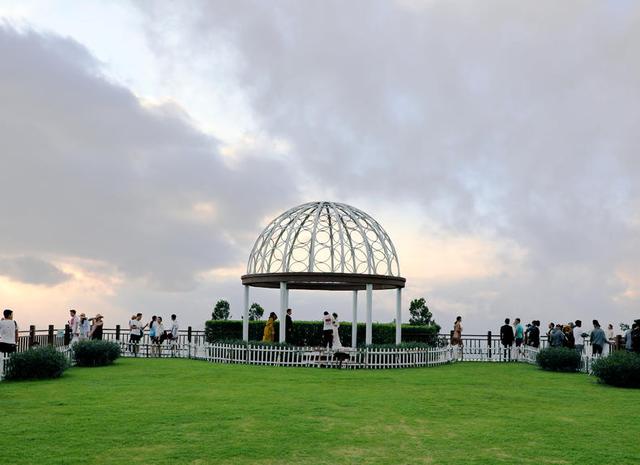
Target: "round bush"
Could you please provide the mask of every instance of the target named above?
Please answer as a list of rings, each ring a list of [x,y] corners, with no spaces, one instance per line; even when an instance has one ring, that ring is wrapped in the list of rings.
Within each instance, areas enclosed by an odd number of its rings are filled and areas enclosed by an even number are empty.
[[[536,357],[536,362],[542,369],[550,371],[567,372],[574,372],[579,371],[581,364],[581,356],[576,350],[567,348],[559,348],[549,347],[539,351]]]
[[[75,359],[77,366],[91,367],[108,365],[114,362],[120,355],[120,347],[117,343],[101,340],[84,340],[76,343],[72,346]]]
[[[614,386],[640,388],[640,354],[632,353],[621,351],[617,351],[607,356],[600,358],[594,362],[592,366],[593,374],[598,377],[601,382]]]
[[[64,354],[52,347],[42,347],[34,348],[24,352],[16,353],[11,354],[6,366],[5,379],[10,380],[43,379],[60,377],[69,364],[67,359]]]

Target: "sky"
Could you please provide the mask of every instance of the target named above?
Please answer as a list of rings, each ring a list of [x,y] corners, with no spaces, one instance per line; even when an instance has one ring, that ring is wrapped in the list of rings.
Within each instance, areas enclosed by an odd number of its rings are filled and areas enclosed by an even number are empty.
[[[411,299],[425,297],[436,321],[449,330],[457,314],[462,316],[466,333],[496,330],[505,317],[566,322],[577,318],[615,324],[640,317],[640,4],[632,1],[463,1],[459,0],[313,1],[4,1],[0,10],[0,306],[13,309],[20,326],[64,324],[70,308],[105,315],[105,325],[125,324],[130,314],[178,314],[183,326],[202,327],[218,299],[229,300],[233,318],[242,315],[242,282],[252,244],[271,219],[290,208],[309,201],[328,200],[352,205],[375,217],[393,240],[407,285],[403,293],[404,320]],[[295,291],[289,296],[295,319],[317,319],[324,308],[350,316],[351,296],[347,293]],[[375,292],[373,321],[388,322],[395,318],[394,291]],[[278,309],[278,290],[252,289],[251,299],[270,311]]]

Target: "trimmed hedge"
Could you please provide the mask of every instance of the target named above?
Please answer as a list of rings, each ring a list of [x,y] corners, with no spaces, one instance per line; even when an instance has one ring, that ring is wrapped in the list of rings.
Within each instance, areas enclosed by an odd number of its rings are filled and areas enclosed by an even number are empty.
[[[242,340],[242,320],[210,320],[205,323],[205,334],[208,342],[215,342],[229,340]],[[297,346],[322,346],[322,332],[323,324],[319,321],[294,321],[291,344]],[[437,336],[440,329],[438,325],[419,326],[407,325],[402,325],[402,342],[420,342],[433,346],[437,344]],[[395,323],[384,324],[374,323],[372,327],[372,344],[395,344]],[[261,341],[266,321],[249,321],[249,341]],[[341,341],[344,346],[351,346],[351,323],[341,321],[339,331]],[[364,346],[366,328],[364,323],[358,323],[357,342],[358,346]],[[275,340],[279,341],[279,321],[275,323]]]
[[[537,364],[543,369],[548,371],[569,372],[574,372],[579,371],[581,363],[581,355],[574,349],[559,347],[549,347],[540,350],[536,357]]]
[[[113,342],[102,340],[85,340],[74,343],[72,347],[74,356],[77,366],[91,367],[108,365],[114,362],[120,355],[120,348],[118,344]]]
[[[46,346],[31,349],[24,352],[15,353],[11,354],[6,366],[5,377],[8,380],[47,379],[60,377],[69,365],[67,358],[60,352],[53,347]]]
[[[593,374],[598,377],[601,382],[618,387],[625,387],[640,388],[640,354],[621,351],[616,351],[609,355],[598,359],[592,365]]]

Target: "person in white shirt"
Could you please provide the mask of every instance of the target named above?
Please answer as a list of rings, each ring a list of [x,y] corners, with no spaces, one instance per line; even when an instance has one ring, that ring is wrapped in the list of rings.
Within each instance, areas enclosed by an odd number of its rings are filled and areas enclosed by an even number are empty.
[[[176,319],[177,318],[175,314],[171,314],[171,323],[169,339],[171,340],[172,355],[173,355],[176,348],[176,346],[178,339],[178,333],[179,327],[178,323]]]
[[[86,340],[89,338],[90,328],[90,323],[88,319],[86,317],[85,313],[81,313],[80,315],[79,332],[79,340]]]
[[[7,354],[16,352],[18,337],[18,325],[13,319],[13,311],[9,309],[5,309],[3,313],[3,318],[0,322],[0,353]]]
[[[581,320],[576,320],[574,324],[573,331],[574,338],[575,344],[575,350],[580,354],[582,354],[584,346],[584,339],[583,334],[587,333],[581,326]]]
[[[138,313],[137,315],[133,315],[129,322],[130,334],[130,339],[129,350],[135,355],[137,355],[139,348],[139,342],[142,336],[142,313]]]
[[[156,344],[156,352],[155,350],[157,356],[161,356],[161,348],[162,344],[166,338],[165,329],[162,322],[163,320],[161,316],[157,316],[155,327],[156,332],[156,336],[155,340]]]
[[[80,320],[76,314],[77,313],[75,309],[71,309],[69,312],[70,314],[70,318],[68,321],[68,323],[72,337],[71,344],[76,343],[79,339],[79,328]]]

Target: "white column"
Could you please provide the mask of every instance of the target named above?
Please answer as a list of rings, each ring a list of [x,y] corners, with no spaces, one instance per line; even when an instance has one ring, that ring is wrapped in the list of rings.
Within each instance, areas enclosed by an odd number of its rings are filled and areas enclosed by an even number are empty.
[[[286,324],[287,286],[286,282],[280,282],[280,311],[279,320],[280,318],[279,328],[280,332],[279,337],[279,342],[285,342],[286,330]]]
[[[402,289],[398,287],[396,298],[396,345],[400,345],[402,337],[401,334],[402,329],[401,326],[402,322],[401,307],[401,303]]]
[[[358,295],[358,291],[353,289],[352,300],[352,341],[351,345],[354,349],[357,345],[357,315]]]
[[[372,344],[372,298],[373,284],[367,284],[366,287],[366,344],[368,345]]]
[[[243,319],[243,340],[248,343],[249,337],[249,306],[250,308],[249,299],[249,286],[245,284],[244,289],[244,296]]]

